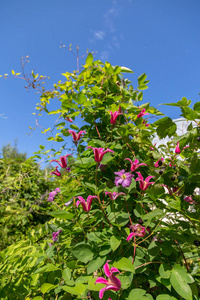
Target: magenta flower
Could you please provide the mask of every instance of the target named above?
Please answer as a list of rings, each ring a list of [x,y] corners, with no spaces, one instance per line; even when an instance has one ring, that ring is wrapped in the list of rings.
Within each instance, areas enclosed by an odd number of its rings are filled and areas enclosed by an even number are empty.
[[[109,149],[108,149],[104,151],[104,148],[96,148],[89,146],[88,145],[87,149],[90,148],[93,150],[94,154],[95,161],[100,163],[102,160],[104,155],[109,152],[114,153],[114,151],[113,151]]]
[[[66,120],[70,122],[74,122],[73,121],[70,117],[66,117]]]
[[[98,277],[95,283],[95,284],[99,283],[104,284],[107,286],[103,288],[99,291],[99,298],[102,299],[105,291],[110,290],[116,291],[120,290],[121,286],[121,282],[120,281],[113,273],[120,272],[117,268],[113,267],[112,266],[110,270],[108,263],[110,261],[107,261],[103,268],[104,268],[104,272],[105,274],[108,278],[108,280],[102,277]]]
[[[87,203],[84,198],[80,196],[76,197],[80,200],[76,202],[76,205],[78,208],[79,204],[81,204],[85,212],[86,212],[90,211],[91,207],[92,200],[95,198],[97,198],[97,196],[93,196],[89,195],[87,199]]]
[[[48,197],[47,201],[52,202],[54,201],[54,198],[57,194],[58,193],[60,192],[60,188],[56,188],[55,190],[49,193],[49,197]]]
[[[109,197],[112,201],[116,200],[117,197],[121,195],[125,195],[126,197],[126,194],[122,192],[118,193],[116,192],[111,193],[113,192],[105,192],[105,195],[108,195]]]
[[[162,165],[162,163],[164,160],[164,158],[159,159],[154,165],[156,168],[157,168]]]
[[[143,227],[139,224],[137,224],[132,226],[131,227],[131,228],[133,232],[128,235],[127,240],[128,242],[133,236],[144,237],[146,234],[145,227]]]
[[[140,189],[144,191],[145,190],[147,189],[149,185],[156,183],[154,182],[149,182],[151,178],[156,177],[154,176],[148,176],[144,181],[144,179],[140,172],[135,172],[138,174],[138,178],[134,181],[140,181]]]
[[[143,120],[142,124],[146,125],[145,126],[145,127],[149,127],[150,125],[149,123],[148,125],[148,120]]]
[[[59,164],[61,168],[66,168],[67,166],[67,157],[71,155],[72,154],[68,154],[64,156],[60,156],[59,160],[51,160],[51,162],[49,163],[55,162]],[[60,159],[60,163],[59,161]]]
[[[144,107],[137,116],[137,118],[140,118],[144,116],[145,115],[150,115],[147,113],[145,113],[146,109]]]
[[[76,133],[76,132],[72,130],[68,130],[69,133],[72,134],[73,139],[75,143],[77,143],[83,135],[84,132],[86,135],[86,131],[81,131],[78,133]]]
[[[195,202],[192,198],[192,196],[188,196],[184,198],[185,201],[191,204],[195,203]]]
[[[57,170],[58,166],[54,168],[56,169],[52,172],[49,174],[52,175],[53,174],[57,176],[61,176],[61,173]]]
[[[116,186],[119,186],[120,184],[124,187],[129,187],[131,185],[132,177],[133,177],[135,176],[129,173],[130,172],[125,173],[125,170],[122,170],[118,172],[114,172],[115,175],[118,175],[118,177],[115,177],[115,181],[114,182]]]
[[[175,153],[180,154],[181,152],[180,148],[179,147],[179,142],[177,142],[177,145],[175,149]]]
[[[58,230],[57,232],[53,232],[52,235],[52,239],[54,244],[58,239],[58,237],[60,233],[62,230]],[[50,243],[50,246],[52,246],[52,243]]]
[[[123,114],[121,112],[117,111],[114,112],[114,114],[111,110],[110,112],[111,118],[110,122],[111,124],[115,124],[117,117],[121,114]]]
[[[131,164],[131,171],[133,172],[142,165],[148,166],[147,165],[143,163],[139,164],[138,165],[139,161],[140,160],[136,159],[135,158],[134,162],[130,160],[132,159],[126,158],[125,158],[125,160],[129,160]]]

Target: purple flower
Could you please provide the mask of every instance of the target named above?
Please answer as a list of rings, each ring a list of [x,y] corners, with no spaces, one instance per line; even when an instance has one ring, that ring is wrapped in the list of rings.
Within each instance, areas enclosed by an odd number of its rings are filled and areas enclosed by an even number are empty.
[[[140,189],[144,191],[145,190],[147,189],[149,185],[154,184],[154,182],[149,182],[151,178],[155,177],[153,176],[148,176],[144,181],[144,179],[140,172],[135,172],[138,174],[138,178],[134,181],[140,181]]]
[[[68,173],[71,172],[71,168],[69,167],[67,167],[66,170]]]
[[[111,118],[110,122],[111,124],[115,124],[117,117],[121,114],[123,114],[121,112],[117,111],[114,112],[114,114],[111,110],[110,112]]]
[[[57,194],[58,193],[60,192],[60,188],[56,188],[55,190],[49,193],[49,199],[48,197],[47,201],[52,202],[54,201],[54,198]]]
[[[135,224],[137,225],[133,225],[129,228],[131,228],[133,232],[128,235],[127,240],[128,241],[134,236],[144,237],[146,234],[145,227],[143,227],[139,224]]]
[[[137,159],[135,159],[133,163],[133,161],[130,160],[132,159],[126,158],[125,159],[125,160],[129,160],[131,164],[131,171],[133,172],[138,168],[143,165],[146,166],[147,166],[147,165],[143,163],[139,164],[139,160]]]
[[[100,163],[102,160],[104,155],[108,152],[114,153],[115,152],[109,149],[105,150],[103,149],[105,148],[96,148],[89,146],[88,145],[87,149],[90,148],[93,150],[94,154],[95,161]]]
[[[58,230],[57,232],[53,232],[52,235],[52,239],[54,244],[58,239],[58,237],[60,233],[62,230]],[[50,243],[50,246],[52,246],[52,243]]]
[[[116,200],[117,197],[121,195],[125,195],[126,197],[126,194],[122,192],[119,193],[115,192],[111,193],[113,192],[107,192],[106,190],[105,195],[108,195],[109,197],[112,201]]]
[[[49,163],[56,162],[60,165],[61,168],[66,168],[67,166],[67,157],[71,155],[72,154],[68,154],[64,156],[60,156],[59,160],[51,160],[51,162]],[[60,159],[60,163],[59,161]]]
[[[79,204],[81,204],[85,212],[86,210],[86,212],[90,211],[91,207],[92,200],[95,198],[97,198],[97,196],[95,196],[89,195],[87,199],[87,201],[84,201],[86,200],[82,197],[80,196],[76,197],[80,200],[76,202],[76,205],[78,208]]]
[[[195,203],[195,202],[192,198],[192,196],[188,196],[184,198],[185,201],[191,204]]]
[[[131,185],[132,177],[134,177],[134,175],[133,175],[128,172],[125,173],[125,170],[122,170],[118,172],[114,172],[115,175],[118,175],[118,177],[115,177],[115,181],[114,182],[116,186],[119,186],[120,184],[124,187],[129,187]]]
[[[73,196],[69,201],[65,203],[65,206],[68,207],[73,201]]]
[[[110,261],[107,261],[103,268],[104,268],[105,275],[108,277],[108,280],[102,277],[98,277],[95,283],[95,284],[98,283],[104,284],[107,286],[103,288],[102,288],[99,293],[99,298],[102,299],[105,291],[107,290],[111,290],[118,291],[121,287],[121,283],[119,279],[114,275],[112,274],[116,272],[121,272],[118,269],[113,267],[110,270],[108,263]]]

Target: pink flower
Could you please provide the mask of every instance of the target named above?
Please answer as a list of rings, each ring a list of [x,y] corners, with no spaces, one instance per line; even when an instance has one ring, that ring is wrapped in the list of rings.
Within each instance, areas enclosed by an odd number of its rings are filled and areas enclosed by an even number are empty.
[[[111,124],[115,124],[116,120],[118,116],[118,115],[123,114],[121,112],[117,111],[114,112],[114,114],[111,110],[110,112],[111,118],[110,122]]]
[[[111,193],[113,192],[105,192],[105,195],[108,195],[109,197],[112,201],[116,200],[117,197],[121,195],[127,195],[125,193],[121,192],[119,193],[115,192]]]
[[[64,156],[60,156],[59,160],[51,160],[51,162],[49,163],[56,162],[61,166],[59,167],[66,168],[67,166],[67,157],[71,155],[72,154],[68,154]],[[60,159],[60,163],[59,161]]]
[[[143,120],[142,124],[143,124],[147,127],[151,126],[149,125],[151,124],[146,123],[149,121],[147,120]]]
[[[161,163],[165,160],[162,158],[160,159],[153,165],[157,168],[163,164]]]
[[[145,113],[146,109],[144,107],[137,116],[137,118],[140,118],[144,116],[145,115],[150,115],[147,113]]]
[[[81,131],[78,133],[76,133],[76,132],[72,130],[68,130],[69,133],[72,134],[73,139],[75,143],[77,143],[83,135],[84,132],[86,135],[86,131]]]
[[[73,121],[71,118],[67,117],[66,116],[66,120],[70,122],[74,122]]]
[[[53,243],[57,241],[58,239],[58,237],[60,233],[62,230],[58,230],[57,232],[53,232],[52,235],[52,237]],[[50,246],[52,246],[52,243],[50,243]]]
[[[175,149],[175,153],[180,154],[181,152],[180,148],[179,147],[179,142],[177,142],[177,145]]]
[[[108,290],[112,290],[116,291],[120,290],[121,286],[121,282],[120,281],[113,273],[118,272],[120,272],[117,268],[113,267],[110,270],[108,263],[110,261],[107,261],[103,268],[104,268],[105,275],[108,277],[108,280],[102,277],[98,277],[95,283],[95,284],[98,283],[104,284],[107,286],[103,288],[102,288],[99,293],[99,298],[102,299],[105,291]]]
[[[58,166],[54,168],[56,169],[52,172],[49,174],[52,175],[53,174],[57,176],[61,176],[61,173],[57,170]]]
[[[113,151],[109,149],[108,149],[104,151],[104,148],[96,148],[89,146],[88,145],[87,149],[90,148],[92,149],[94,153],[94,157],[96,162],[101,162],[103,158],[104,155],[109,152],[114,153],[114,151]]]
[[[125,173],[125,170],[122,170],[118,172],[114,172],[115,175],[118,175],[118,177],[115,177],[115,181],[114,182],[116,186],[119,186],[120,184],[124,187],[129,187],[131,185],[132,177],[134,177],[134,175],[133,175],[128,172]]]
[[[143,227],[139,224],[137,224],[132,226],[131,227],[131,228],[133,232],[128,235],[127,240],[128,242],[133,236],[144,237],[146,234],[145,227]]]
[[[79,204],[81,204],[85,212],[86,210],[86,212],[90,211],[91,207],[92,200],[95,198],[97,198],[97,196],[93,196],[89,195],[87,199],[87,203],[84,198],[80,196],[76,197],[80,200],[76,202],[76,205],[78,208]]]
[[[125,160],[129,160],[131,164],[131,171],[133,172],[142,165],[148,166],[147,165],[143,163],[139,164],[138,165],[139,161],[140,160],[136,159],[135,158],[134,162],[130,161],[132,160],[128,158],[125,158]]]
[[[188,197],[184,198],[185,201],[191,204],[195,203],[195,202],[192,198],[192,196],[186,196]]]
[[[48,197],[47,201],[52,202],[54,201],[54,198],[57,194],[58,193],[60,192],[60,188],[56,188],[55,190],[49,193],[49,197]]]
[[[154,176],[148,176],[144,181],[144,179],[140,172],[135,172],[138,174],[138,178],[134,181],[140,181],[140,189],[144,191],[145,190],[147,189],[149,185],[156,183],[154,182],[149,182],[151,178],[156,177]]]

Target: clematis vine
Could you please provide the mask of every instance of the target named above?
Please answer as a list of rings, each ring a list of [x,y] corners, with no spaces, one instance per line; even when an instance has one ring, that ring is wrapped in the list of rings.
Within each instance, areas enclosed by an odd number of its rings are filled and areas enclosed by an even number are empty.
[[[59,164],[61,168],[67,168],[67,157],[71,155],[72,154],[68,154],[64,156],[60,156],[59,160],[51,160],[51,162],[49,163],[55,162]],[[59,161],[60,159],[60,163]]]
[[[82,197],[80,196],[76,197],[80,200],[76,202],[76,205],[78,208],[79,204],[81,204],[85,212],[86,212],[90,211],[91,207],[92,200],[95,198],[97,198],[97,196],[95,196],[89,195],[87,199],[87,201],[84,201],[86,200]]]
[[[133,225],[129,228],[131,228],[133,232],[128,235],[127,240],[128,241],[134,236],[143,237],[147,234],[146,233],[145,227],[144,227],[139,224],[135,224],[137,225]]]
[[[70,117],[66,117],[66,120],[70,122],[74,122],[73,121]]]
[[[61,176],[61,173],[56,169],[58,169],[58,165],[57,168],[56,166],[54,171],[49,174],[52,175],[52,174],[57,176]]]
[[[133,161],[130,160],[132,159],[126,158],[123,160],[129,160],[131,164],[131,171],[133,172],[141,166],[143,166],[141,165],[147,166],[147,165],[143,163],[139,164],[139,160],[137,159],[135,159],[133,163]]]
[[[121,114],[123,114],[121,112],[117,111],[114,112],[114,114],[111,110],[110,112],[111,118],[110,122],[111,124],[115,124],[117,117]]]
[[[126,194],[122,192],[119,193],[115,192],[111,193],[113,192],[107,192],[106,190],[105,195],[108,195],[109,197],[112,201],[116,200],[117,197],[121,195],[125,195],[126,197]]]
[[[190,204],[196,203],[195,202],[192,198],[192,196],[188,196],[183,199]]]
[[[142,124],[146,125],[145,126],[145,127],[149,127],[150,125],[149,123],[148,125],[148,120],[143,120]]]
[[[107,261],[105,265],[103,267],[105,275],[108,277],[108,280],[102,277],[98,277],[95,283],[95,284],[99,283],[104,284],[107,286],[103,288],[99,291],[99,298],[102,299],[104,295],[105,291],[110,290],[116,291],[120,290],[121,286],[121,281],[112,273],[120,272],[117,268],[113,267],[110,268],[108,264],[109,261]]]
[[[143,192],[144,191],[149,187],[149,185],[156,183],[154,182],[149,182],[151,178],[156,177],[154,176],[148,176],[144,181],[144,179],[141,173],[139,172],[135,172],[138,174],[138,178],[134,181],[140,181],[140,188]]]
[[[95,161],[99,163],[102,161],[104,155],[109,152],[112,153],[113,153],[115,152],[110,149],[104,150],[104,148],[97,148],[89,146],[88,145],[87,149],[90,148],[93,150],[94,154]]]
[[[177,142],[177,147],[176,145],[175,152],[176,154],[180,154],[181,152],[180,148],[179,147],[179,142]]]
[[[162,165],[162,163],[164,160],[164,158],[159,159],[154,165],[156,168],[157,168]]]
[[[72,130],[68,130],[69,133],[72,134],[73,140],[76,145],[77,143],[83,135],[84,132],[86,135],[86,131],[81,131],[78,133],[76,133],[76,132]]]
[[[49,193],[49,197],[48,197],[47,201],[52,202],[54,201],[54,197],[60,192],[60,188],[56,188],[55,190]]]
[[[58,237],[60,233],[62,230],[58,230],[57,232],[53,232],[52,235],[52,239],[54,244],[55,243],[58,239]],[[50,246],[54,245],[51,243],[50,242]]]
[[[150,115],[147,113],[145,113],[146,109],[144,107],[137,116],[137,118],[140,118],[144,116],[145,115]]]
[[[130,172],[126,172],[125,174],[125,170],[122,170],[118,172],[114,172],[115,175],[119,175],[116,177],[115,176],[115,180],[114,182],[116,186],[119,186],[120,184],[124,187],[129,187],[131,185],[132,177],[134,177],[134,175],[129,173]]]

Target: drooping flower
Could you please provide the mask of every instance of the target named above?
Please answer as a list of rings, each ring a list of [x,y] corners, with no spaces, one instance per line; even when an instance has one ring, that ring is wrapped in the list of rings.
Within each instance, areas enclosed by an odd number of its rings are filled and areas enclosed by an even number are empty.
[[[145,113],[146,109],[144,107],[137,116],[137,118],[140,118],[144,116],[145,115],[150,115],[147,113]]]
[[[149,185],[156,183],[154,182],[149,182],[151,178],[156,177],[154,176],[148,176],[144,181],[144,179],[141,173],[139,172],[135,172],[138,174],[138,178],[134,181],[140,181],[140,189],[144,191],[145,190],[147,189]]]
[[[68,173],[71,172],[71,168],[69,167],[67,167],[66,170]]]
[[[104,284],[107,286],[103,288],[99,291],[99,298],[102,299],[105,291],[110,290],[116,291],[120,290],[121,286],[121,281],[112,273],[120,272],[117,268],[113,267],[111,267],[111,270],[108,264],[109,261],[107,261],[103,268],[104,268],[104,272],[105,274],[108,278],[108,280],[102,277],[98,277],[95,283],[95,284],[99,283]]]
[[[51,162],[49,163],[55,162],[59,164],[61,168],[66,168],[67,166],[67,157],[71,155],[72,154],[68,154],[64,156],[60,156],[59,160],[51,160]],[[60,159],[60,163],[59,161]]]
[[[104,155],[109,152],[113,153],[115,152],[109,149],[105,150],[103,149],[105,148],[96,148],[89,146],[88,145],[87,149],[90,148],[92,149],[94,153],[94,157],[96,162],[101,162],[103,158]]]
[[[106,190],[105,195],[108,195],[109,197],[112,201],[116,200],[117,197],[121,195],[125,195],[126,197],[126,194],[122,192],[119,193],[115,192],[111,193],[113,192],[107,192]]]
[[[48,197],[47,201],[52,202],[54,201],[54,197],[60,192],[60,188],[56,188],[55,190],[49,193],[49,197]]]
[[[115,176],[115,180],[114,182],[116,186],[119,186],[120,184],[124,187],[129,187],[131,185],[132,177],[134,177],[134,175],[129,173],[130,172],[126,172],[125,174],[125,170],[122,170],[118,172],[114,172],[115,175],[119,175],[116,177]]]
[[[52,239],[54,244],[58,239],[58,237],[60,233],[62,230],[58,230],[57,232],[53,232],[52,235]],[[52,243],[50,243],[50,246],[52,246]]]
[[[52,175],[53,174],[57,176],[61,176],[61,173],[57,170],[58,166],[54,168],[56,169],[52,172],[49,174]]]
[[[111,118],[110,122],[111,124],[115,124],[117,117],[121,114],[123,114],[121,112],[117,111],[114,112],[114,114],[111,110],[110,112]]]
[[[137,159],[135,159],[133,163],[133,161],[130,160],[132,159],[126,158],[123,160],[129,160],[131,164],[131,171],[133,172],[138,168],[143,165],[146,166],[147,166],[147,165],[143,163],[139,164],[139,160]]]
[[[73,121],[70,117],[66,117],[66,120],[70,122],[74,122]]]
[[[191,204],[195,203],[195,202],[192,198],[192,196],[188,196],[184,198],[185,201]]]
[[[92,200],[95,198],[97,198],[97,196],[95,196],[89,195],[87,199],[87,201],[84,201],[86,200],[82,197],[80,196],[76,197],[80,200],[76,202],[76,205],[78,208],[79,204],[81,204],[85,212],[86,212],[90,211],[91,207]]]
[[[84,132],[86,135],[86,131],[81,131],[78,133],[76,133],[76,132],[72,130],[68,130],[69,133],[72,134],[73,140],[76,144],[77,143],[83,135]]]
[[[175,149],[175,153],[180,154],[181,152],[180,148],[179,147],[179,142],[177,142],[177,145]]]
[[[162,165],[162,163],[164,160],[164,158],[159,159],[154,165],[156,168],[157,168]]]
[[[133,232],[128,235],[127,240],[128,241],[134,236],[143,237],[147,234],[146,233],[145,227],[144,227],[139,224],[135,224],[137,225],[133,225],[129,227],[131,228]]]
[[[145,127],[149,127],[150,125],[149,123],[148,125],[148,120],[143,120],[142,124],[146,125],[145,126]]]

